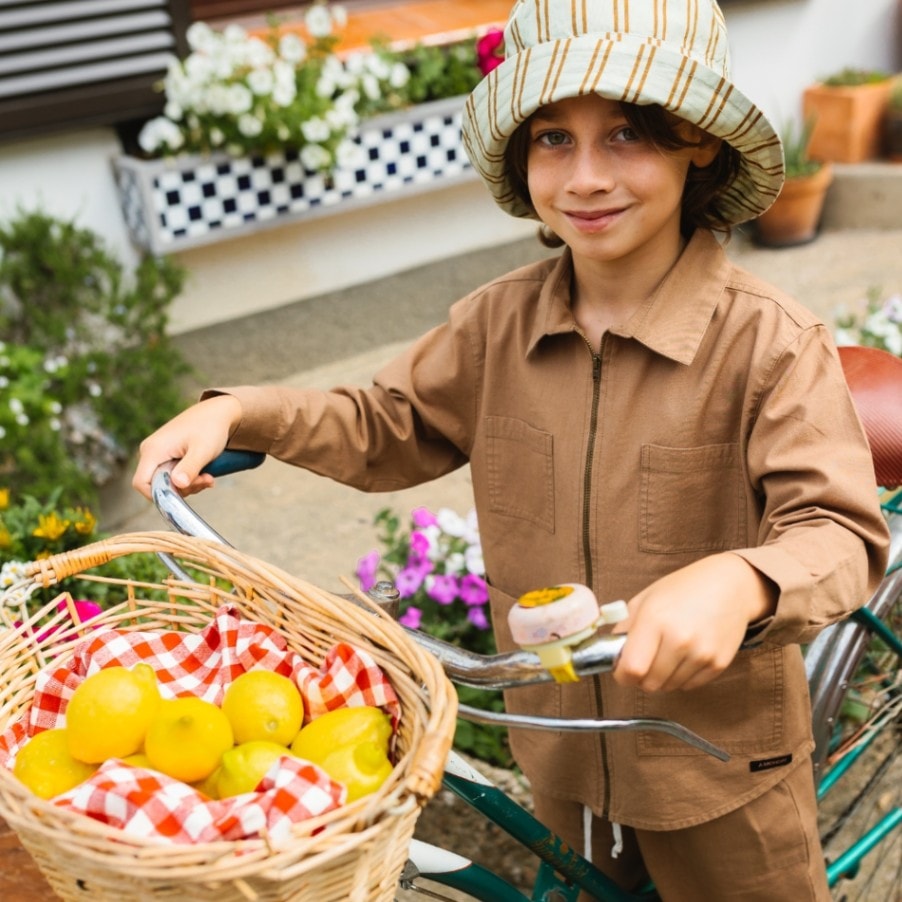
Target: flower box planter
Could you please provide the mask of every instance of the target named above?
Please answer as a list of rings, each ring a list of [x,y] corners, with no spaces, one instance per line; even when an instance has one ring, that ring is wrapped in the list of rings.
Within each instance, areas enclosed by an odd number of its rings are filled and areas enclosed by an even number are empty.
[[[884,122],[892,82],[888,79],[882,82],[850,86],[831,86],[820,84],[809,86],[803,93],[803,116],[814,123],[808,151],[810,158],[839,163],[855,163],[880,157],[882,152]]]
[[[459,96],[364,121],[356,140],[364,151],[364,161],[358,168],[339,168],[329,175],[305,171],[295,152],[280,152],[262,156],[237,158],[226,155],[186,156],[148,160],[123,156],[113,162],[123,213],[133,241],[138,247],[155,254],[170,253],[264,229],[359,207],[476,178],[460,140],[460,117],[465,98]]]

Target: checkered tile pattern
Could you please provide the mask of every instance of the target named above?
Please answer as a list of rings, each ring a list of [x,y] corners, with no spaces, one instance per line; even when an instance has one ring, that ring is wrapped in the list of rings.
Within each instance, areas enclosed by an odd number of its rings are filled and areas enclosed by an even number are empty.
[[[330,177],[305,171],[295,152],[248,158],[212,157],[187,165],[182,161],[141,161],[125,158],[118,163],[118,180],[123,212],[135,244],[159,254],[257,228],[278,218],[284,221],[320,214],[328,209],[372,202],[381,196],[439,186],[444,181],[473,173],[460,141],[460,102],[414,118],[393,116],[365,125],[357,139],[364,161],[356,168],[339,169]]]

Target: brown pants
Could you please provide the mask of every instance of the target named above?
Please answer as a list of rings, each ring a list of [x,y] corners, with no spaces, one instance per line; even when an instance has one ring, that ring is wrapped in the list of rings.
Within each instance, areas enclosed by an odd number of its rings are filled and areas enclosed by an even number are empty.
[[[693,827],[671,831],[649,831],[622,827],[623,849],[617,859],[611,857],[614,839],[611,823],[593,816],[591,827],[592,862],[627,891],[639,888],[650,876],[664,902],[730,902],[829,902],[831,897],[826,882],[825,866],[817,831],[816,801],[810,766],[804,761],[776,786],[742,808],[714,820]],[[537,817],[578,851],[584,851],[583,808],[579,803],[558,800],[547,796],[533,795]],[[589,902],[588,894],[581,895],[582,902]]]

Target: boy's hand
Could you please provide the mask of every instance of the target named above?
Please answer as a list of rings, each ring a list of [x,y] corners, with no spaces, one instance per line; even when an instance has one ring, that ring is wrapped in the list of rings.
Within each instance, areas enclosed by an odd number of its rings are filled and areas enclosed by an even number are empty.
[[[132,481],[133,487],[147,498],[151,498],[151,478],[160,465],[174,459],[180,461],[171,472],[172,484],[182,496],[190,495],[212,486],[214,477],[199,472],[226,447],[229,437],[240,420],[242,412],[240,402],[231,395],[217,395],[193,405],[162,426],[141,443],[139,460]]]
[[[705,558],[665,576],[629,600],[629,618],[617,625],[615,632],[629,634],[613,675],[619,684],[636,686],[647,692],[698,688],[713,679],[729,666],[740,646],[749,625],[774,612],[777,596],[777,587],[738,555],[726,553]]]

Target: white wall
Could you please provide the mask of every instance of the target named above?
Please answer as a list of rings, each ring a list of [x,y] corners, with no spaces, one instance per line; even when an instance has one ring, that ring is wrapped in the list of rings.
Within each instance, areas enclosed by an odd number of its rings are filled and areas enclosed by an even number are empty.
[[[459,187],[223,242],[176,255],[190,272],[186,290],[173,306],[173,331],[185,331],[341,288],[486,245],[500,244],[534,233],[533,225],[510,219],[495,208],[478,182]],[[741,89],[765,110],[778,129],[788,118],[799,116],[801,93],[806,84],[843,67],[856,66],[902,71],[902,42],[900,38],[900,0],[730,0],[723,5],[730,33],[734,77]],[[98,231],[127,262],[134,260],[115,192],[110,159],[118,150],[113,130],[97,129],[50,138],[0,145],[0,218],[5,220],[19,208],[40,208]]]
[[[762,108],[778,130],[788,120],[801,118],[801,93],[807,85],[847,67],[874,69],[895,72],[902,70],[902,2],[898,0],[731,0],[722,4],[730,38],[734,80],[743,92]]]

